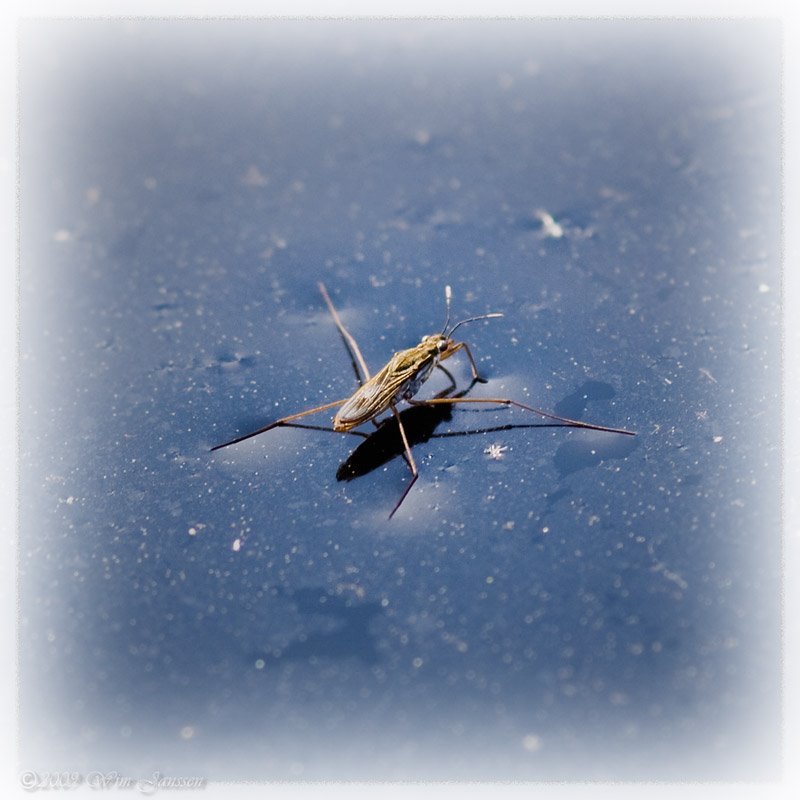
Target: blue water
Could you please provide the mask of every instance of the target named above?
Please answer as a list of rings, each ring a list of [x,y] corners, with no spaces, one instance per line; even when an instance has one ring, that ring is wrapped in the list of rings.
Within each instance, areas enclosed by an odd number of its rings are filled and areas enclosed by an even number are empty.
[[[211,779],[414,778],[459,779],[763,779],[779,769],[780,524],[780,29],[761,22],[30,22],[22,27],[20,70],[20,637],[22,766],[31,769],[203,775]],[[505,316],[459,328],[488,383],[469,388],[468,397],[507,397],[568,417],[635,430],[636,438],[556,426],[525,411],[476,406],[407,410],[403,416],[421,476],[391,521],[388,517],[410,478],[392,422],[369,437],[284,427],[212,454],[210,448],[293,412],[347,397],[356,387],[352,364],[318,290],[321,279],[374,372],[395,352],[442,328],[445,285],[452,285],[455,318],[501,310]],[[446,363],[462,392],[470,386],[469,362],[460,353]],[[449,383],[438,371],[418,396],[432,397]],[[333,412],[322,412],[309,425],[328,426]]]

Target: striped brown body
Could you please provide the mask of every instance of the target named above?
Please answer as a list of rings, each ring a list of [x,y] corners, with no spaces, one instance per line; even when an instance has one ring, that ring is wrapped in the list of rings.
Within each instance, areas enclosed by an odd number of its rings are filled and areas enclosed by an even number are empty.
[[[396,352],[385,366],[362,385],[342,406],[333,421],[333,430],[344,433],[366,422],[403,400],[413,397],[428,378],[439,361],[448,358],[463,346],[442,334],[426,336],[414,347]]]

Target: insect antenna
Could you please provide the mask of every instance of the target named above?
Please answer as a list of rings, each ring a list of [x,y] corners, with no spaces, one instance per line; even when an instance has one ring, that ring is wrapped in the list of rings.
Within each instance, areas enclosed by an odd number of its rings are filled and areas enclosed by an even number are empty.
[[[445,289],[446,311],[446,318],[445,323],[442,330],[442,336],[444,336],[450,321],[451,303],[452,290],[450,286],[446,284]]]
[[[447,334],[447,338],[451,338],[455,330],[462,325],[474,321],[485,319],[496,318],[505,316],[502,312],[493,312],[465,319],[460,321],[453,326]]]
[[[452,337],[453,332],[460,326],[466,323],[479,320],[504,316],[503,313],[497,312],[490,313],[469,318],[460,321],[453,326],[448,333],[447,329],[450,322],[451,312],[451,305],[452,291],[450,285],[445,285],[446,314],[446,319],[442,331],[442,336]]]

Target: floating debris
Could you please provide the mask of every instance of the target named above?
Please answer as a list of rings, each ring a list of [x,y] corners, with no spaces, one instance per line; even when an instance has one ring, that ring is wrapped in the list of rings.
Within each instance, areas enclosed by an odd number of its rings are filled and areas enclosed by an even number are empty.
[[[483,451],[488,457],[494,460],[501,460],[504,456],[503,454],[510,448],[507,446],[503,446],[498,443],[492,443]]]
[[[554,219],[549,213],[541,209],[537,209],[534,213],[534,217],[540,221],[542,225],[542,232],[543,236],[551,238],[562,238],[565,234],[564,228],[558,223]]]

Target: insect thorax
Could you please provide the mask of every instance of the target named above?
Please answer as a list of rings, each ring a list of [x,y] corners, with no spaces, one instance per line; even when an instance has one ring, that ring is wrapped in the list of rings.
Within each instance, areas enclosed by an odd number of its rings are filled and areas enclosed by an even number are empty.
[[[448,348],[448,339],[440,334],[434,334],[423,338],[418,346],[407,351],[403,354],[418,365],[415,372],[401,385],[393,398],[393,402],[410,399],[419,391],[421,387],[428,379],[442,356]]]
[[[395,396],[393,402],[398,402],[401,400],[407,400],[414,397],[429,377],[438,360],[438,356],[434,356],[424,365],[410,378],[403,384]]]

